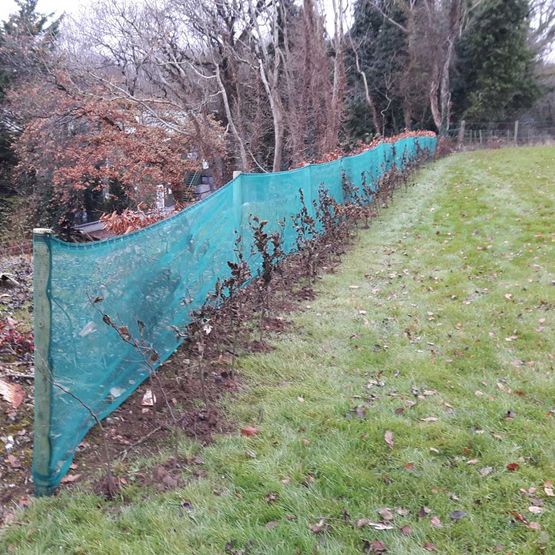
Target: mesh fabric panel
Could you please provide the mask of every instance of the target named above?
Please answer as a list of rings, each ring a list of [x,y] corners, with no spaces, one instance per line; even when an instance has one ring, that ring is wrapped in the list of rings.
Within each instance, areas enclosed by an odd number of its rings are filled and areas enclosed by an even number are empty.
[[[139,337],[138,321],[144,322],[144,338],[160,356],[155,367],[172,355],[180,343],[172,326],[182,328],[188,323],[190,311],[200,307],[218,279],[228,276],[227,260],[233,259],[234,231],[241,231],[248,249],[249,240],[248,220],[251,214],[269,222],[268,229],[274,229],[280,219],[285,221],[284,245],[287,253],[295,248],[295,234],[290,218],[300,210],[299,188],[303,190],[307,205],[313,214],[312,200],[318,198],[318,189],[323,185],[339,203],[343,200],[341,177],[343,170],[356,186],[360,185],[363,171],[372,184],[395,161],[400,167],[420,149],[432,153],[436,143],[434,136],[401,139],[394,145],[386,143],[364,153],[325,164],[313,165],[287,172],[264,174],[243,174],[207,198],[172,217],[137,232],[103,241],[83,244],[66,243],[53,237],[48,238],[51,260],[48,294],[51,313],[51,330],[48,364],[52,386],[48,427],[50,450],[47,472],[39,472],[34,463],[33,474],[36,485],[55,488],[68,470],[77,447],[96,422],[91,411],[101,420],[124,402],[150,373],[143,356],[120,338],[116,332],[102,321],[102,315],[90,300],[102,296],[101,309],[116,322],[128,326],[132,336]],[[252,272],[256,273],[258,260],[251,258]],[[34,462],[43,456],[35,447]]]

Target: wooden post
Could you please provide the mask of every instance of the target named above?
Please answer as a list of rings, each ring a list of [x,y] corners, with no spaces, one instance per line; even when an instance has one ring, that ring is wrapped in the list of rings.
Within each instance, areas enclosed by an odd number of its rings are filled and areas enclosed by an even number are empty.
[[[465,120],[462,120],[460,124],[460,126],[458,136],[458,145],[460,146],[464,144],[465,132]]]
[[[243,219],[242,215],[243,211],[243,199],[242,182],[241,171],[233,171],[233,202],[235,214],[235,220],[236,230],[239,235],[243,236]]]
[[[479,130],[479,137],[480,143],[482,146],[483,141],[482,132],[482,130]]]
[[[516,120],[514,124],[514,141],[515,145],[518,145],[518,140],[519,124],[519,120]]]
[[[35,369],[34,392],[34,401],[35,405],[34,418],[33,475],[36,496],[51,495],[54,489],[51,485],[51,447],[50,438],[51,408],[53,383],[50,359],[51,327],[52,319],[50,292],[51,262],[51,241],[52,229],[35,228],[33,232],[33,305],[34,327],[34,365]]]

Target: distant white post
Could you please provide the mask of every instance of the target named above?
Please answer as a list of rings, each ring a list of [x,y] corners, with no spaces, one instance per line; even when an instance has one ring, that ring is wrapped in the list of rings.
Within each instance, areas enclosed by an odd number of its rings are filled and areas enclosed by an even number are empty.
[[[460,121],[460,126],[458,136],[458,145],[460,146],[464,144],[465,132],[465,120]]]

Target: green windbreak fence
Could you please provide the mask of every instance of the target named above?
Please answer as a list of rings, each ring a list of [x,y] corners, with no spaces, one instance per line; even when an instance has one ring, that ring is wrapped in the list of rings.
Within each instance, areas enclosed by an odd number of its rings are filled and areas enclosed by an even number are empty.
[[[269,221],[269,227],[285,219],[284,245],[287,251],[293,250],[296,236],[290,218],[300,210],[299,188],[303,190],[307,205],[310,209],[321,185],[340,203],[343,199],[341,180],[343,171],[355,186],[360,186],[364,171],[368,183],[376,184],[380,175],[394,164],[401,167],[419,151],[433,153],[436,143],[434,136],[420,136],[401,139],[394,144],[384,143],[362,154],[286,172],[266,174],[243,174],[204,200],[165,220],[139,231],[99,242],[80,244],[63,242],[44,230],[34,230],[34,277],[36,398],[33,467],[33,479],[38,494],[49,494],[68,470],[78,446],[90,428],[124,402],[150,373],[143,354],[122,340],[115,330],[102,321],[102,313],[90,300],[101,296],[101,309],[121,325],[127,325],[132,336],[140,338],[139,321],[144,323],[142,337],[159,354],[156,367],[169,357],[180,344],[174,329],[188,325],[191,311],[199,308],[213,289],[217,279],[229,275],[228,260],[232,260],[236,229],[248,241],[248,219],[251,214]],[[256,273],[257,261],[253,258],[251,272]]]

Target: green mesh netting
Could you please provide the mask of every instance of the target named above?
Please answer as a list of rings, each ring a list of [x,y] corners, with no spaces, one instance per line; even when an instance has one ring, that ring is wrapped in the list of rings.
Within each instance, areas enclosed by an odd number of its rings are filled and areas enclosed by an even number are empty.
[[[291,171],[267,174],[243,174],[207,198],[172,217],[137,232],[103,241],[83,244],[66,243],[48,235],[35,237],[35,252],[47,251],[49,268],[37,267],[46,258],[35,256],[36,287],[35,294],[36,319],[35,329],[37,380],[33,477],[38,494],[51,492],[68,470],[78,445],[97,420],[105,417],[125,401],[150,373],[142,354],[124,343],[117,333],[102,321],[102,316],[90,302],[90,298],[102,297],[102,311],[128,326],[132,336],[139,337],[138,321],[145,322],[143,337],[159,355],[156,367],[169,357],[180,343],[173,328],[188,325],[190,311],[199,308],[213,289],[217,279],[228,276],[227,260],[233,259],[234,230],[248,236],[248,219],[251,214],[274,223],[285,219],[284,246],[289,253],[294,248],[296,236],[290,218],[301,209],[298,190],[302,188],[309,209],[322,184],[338,202],[343,201],[341,179],[343,171],[355,186],[360,186],[362,173],[366,172],[367,182],[375,184],[378,177],[394,163],[400,168],[419,151],[433,153],[436,143],[435,136],[403,138],[394,144],[384,143],[364,153],[325,164],[313,165]],[[47,277],[41,291],[40,277]]]

